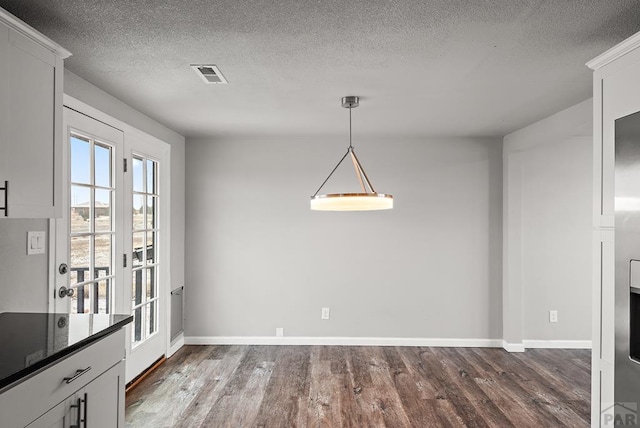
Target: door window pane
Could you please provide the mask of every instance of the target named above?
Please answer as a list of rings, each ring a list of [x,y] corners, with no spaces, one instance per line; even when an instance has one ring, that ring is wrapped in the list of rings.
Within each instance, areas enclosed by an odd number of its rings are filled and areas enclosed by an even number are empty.
[[[157,261],[156,257],[154,239],[154,235],[155,235],[153,231],[148,231],[146,234],[146,263],[148,264],[152,264],[156,262]]]
[[[113,229],[111,213],[111,203],[113,191],[104,189],[95,189],[94,207],[95,229],[96,232],[107,231],[112,231]]]
[[[133,230],[140,230],[144,229],[144,201],[145,199],[143,195],[133,194],[133,213],[132,211],[133,218]]]
[[[112,181],[112,176],[111,178],[112,170],[111,147],[109,146],[96,143],[95,146],[95,185],[102,187],[111,187]]]
[[[143,275],[144,269],[137,269],[133,271],[132,286],[132,305],[134,306],[142,304],[143,292]]]
[[[148,335],[150,335],[157,331],[157,315],[156,317],[157,309],[157,300],[156,300],[147,305],[147,317]]]
[[[97,270],[104,270],[107,272],[111,272],[112,252],[112,234],[106,234],[104,235],[96,235],[94,240],[95,244],[94,253],[94,268],[96,272],[96,278],[97,276]]]
[[[86,284],[88,285],[80,286],[75,288],[74,296],[72,298],[72,313],[89,313],[91,305],[90,304],[90,284]]]
[[[98,313],[110,313],[110,301],[111,289],[110,291],[111,279],[106,279],[101,281],[97,282],[97,295],[98,309]]]
[[[146,212],[147,222],[146,229],[153,229],[157,227],[156,222],[156,197],[147,196],[147,203]]]
[[[145,179],[144,172],[144,165],[142,159],[134,157],[132,161],[133,192],[144,192],[145,190],[144,183]]]
[[[152,194],[156,193],[156,169],[157,163],[148,159],[146,162],[146,171],[147,175],[146,188],[146,192]]]
[[[91,175],[91,145],[90,140],[73,134],[70,139],[71,159],[71,181],[75,183],[80,183],[89,184]]]
[[[152,267],[147,269],[146,278],[146,300],[148,301],[152,299],[156,296],[155,283],[154,268]]]
[[[142,335],[143,331],[142,324],[143,320],[143,316],[142,312],[144,307],[140,307],[133,310],[133,315],[134,317],[132,331],[133,329],[132,340],[134,345],[138,343],[143,339]]]
[[[71,278],[71,284],[85,281],[90,279],[89,276],[91,249],[91,236],[75,236],[70,239],[71,258],[70,256]]]
[[[145,232],[134,232],[133,235],[133,254],[132,258],[134,267],[144,265],[146,256],[145,252]]]
[[[91,228],[91,191],[89,187],[83,186],[71,185],[71,204],[70,219],[71,233],[75,233],[90,232]]]

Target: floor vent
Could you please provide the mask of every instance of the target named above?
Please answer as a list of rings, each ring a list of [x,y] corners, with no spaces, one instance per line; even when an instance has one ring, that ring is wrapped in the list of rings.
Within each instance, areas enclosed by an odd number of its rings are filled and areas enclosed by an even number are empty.
[[[222,74],[217,66],[213,65],[199,64],[192,64],[191,67],[203,80],[206,84],[227,84],[228,82]]]

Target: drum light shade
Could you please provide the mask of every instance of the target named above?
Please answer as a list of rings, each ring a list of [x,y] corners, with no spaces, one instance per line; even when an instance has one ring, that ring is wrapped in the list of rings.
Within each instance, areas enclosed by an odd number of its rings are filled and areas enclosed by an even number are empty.
[[[345,194],[333,194],[317,195],[311,199],[311,209],[322,211],[363,211],[393,209],[393,197],[390,195],[375,193],[347,193]]]

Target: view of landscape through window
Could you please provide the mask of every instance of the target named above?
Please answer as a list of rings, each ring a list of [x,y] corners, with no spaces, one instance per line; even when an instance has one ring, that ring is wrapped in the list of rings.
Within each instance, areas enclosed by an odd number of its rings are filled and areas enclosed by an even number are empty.
[[[111,304],[111,287],[114,278],[113,265],[114,226],[113,213],[114,182],[113,177],[113,147],[79,135],[72,135],[70,142],[71,151],[70,218],[70,286],[76,290],[72,300],[72,312],[87,313],[109,313]]]
[[[73,313],[110,313],[112,306],[112,298],[115,275],[113,268],[116,261],[114,250],[116,232],[115,211],[114,149],[108,144],[74,133],[70,139],[71,157],[70,210],[69,214],[70,250],[70,286],[75,290],[71,309]],[[131,226],[133,252],[129,258],[132,269],[131,309],[134,316],[133,342],[138,344],[157,331],[157,315],[158,304],[157,281],[158,259],[157,249],[158,229],[158,162],[135,155],[131,160],[132,199]]]
[[[132,340],[136,346],[157,331],[158,294],[157,290],[158,284],[157,278],[158,274],[158,193],[158,162],[134,155],[132,159],[133,192],[132,196],[133,200],[132,220],[133,229],[132,234],[133,248],[132,281],[132,306],[134,318]]]

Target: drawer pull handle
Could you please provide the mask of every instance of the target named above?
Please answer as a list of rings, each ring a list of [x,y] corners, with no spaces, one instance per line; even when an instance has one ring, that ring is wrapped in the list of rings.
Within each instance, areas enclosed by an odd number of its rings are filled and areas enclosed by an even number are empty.
[[[65,377],[64,379],[67,384],[70,384],[82,375],[90,370],[91,370],[91,366],[90,366],[85,369],[78,369],[74,375],[70,377]]]
[[[8,181],[4,181],[4,187],[0,187],[0,191],[4,191],[4,207],[0,207],[0,210],[4,210],[4,216],[8,218],[8,196],[9,186]]]

